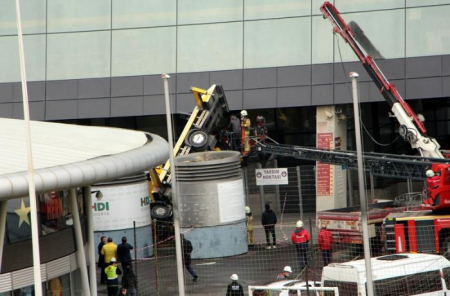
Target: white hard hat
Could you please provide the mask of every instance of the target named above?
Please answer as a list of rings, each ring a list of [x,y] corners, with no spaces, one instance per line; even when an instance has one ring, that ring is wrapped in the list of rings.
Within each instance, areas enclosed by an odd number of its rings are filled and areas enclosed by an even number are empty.
[[[426,176],[429,177],[433,177],[435,174],[431,169],[426,171]]]
[[[110,263],[114,263],[117,262],[115,257],[113,257],[110,259]]]
[[[289,266],[285,266],[283,270],[283,271],[287,272],[292,273],[292,268]]]
[[[297,227],[303,227],[304,224],[303,223],[301,220],[298,220],[296,224]]]
[[[236,274],[232,274],[230,278],[231,280],[236,281],[238,280],[238,275]]]
[[[246,206],[245,209],[245,213],[248,214],[251,212],[250,207]]]
[[[246,110],[243,110],[240,112],[241,116],[248,116],[248,114]]]

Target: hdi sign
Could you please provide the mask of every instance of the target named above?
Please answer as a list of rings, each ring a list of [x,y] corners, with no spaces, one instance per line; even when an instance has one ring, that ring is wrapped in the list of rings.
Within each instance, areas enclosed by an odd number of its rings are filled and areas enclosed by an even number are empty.
[[[261,185],[286,185],[289,183],[288,180],[288,169],[286,168],[269,168],[265,169],[257,169],[255,170],[256,178],[256,185],[260,186]]]

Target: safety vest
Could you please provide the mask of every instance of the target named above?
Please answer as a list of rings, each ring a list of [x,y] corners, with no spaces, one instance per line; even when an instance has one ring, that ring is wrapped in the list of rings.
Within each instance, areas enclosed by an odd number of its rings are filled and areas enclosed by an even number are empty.
[[[108,280],[113,280],[118,278],[117,271],[117,267],[113,265],[109,265],[106,269],[105,267],[105,271]]]

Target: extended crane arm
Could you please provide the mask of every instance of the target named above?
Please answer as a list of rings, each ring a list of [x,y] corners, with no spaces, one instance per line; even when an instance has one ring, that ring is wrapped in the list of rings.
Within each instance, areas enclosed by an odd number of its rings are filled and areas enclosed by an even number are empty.
[[[427,136],[425,127],[419,118],[410,107],[403,99],[393,84],[388,81],[371,56],[367,54],[355,39],[355,35],[338,11],[330,2],[325,2],[320,8],[325,18],[328,18],[332,24],[334,32],[338,34],[347,42],[358,57],[363,66],[378,88],[385,99],[387,101],[400,124],[399,134],[411,144],[412,148],[418,149],[423,157],[444,158],[439,150],[440,146],[435,139]]]

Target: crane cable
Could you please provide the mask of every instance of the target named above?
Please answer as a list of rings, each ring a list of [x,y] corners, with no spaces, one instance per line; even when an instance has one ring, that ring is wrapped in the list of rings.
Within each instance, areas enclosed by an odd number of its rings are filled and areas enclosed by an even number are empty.
[[[380,146],[385,146],[383,147],[389,146],[396,142],[400,137],[401,136],[397,136],[392,142],[384,144],[377,141],[370,133],[364,124],[360,115],[360,121],[361,125],[366,133],[374,143]],[[338,38],[336,38],[337,42],[337,45],[339,53],[340,59],[340,63],[343,69],[344,73],[346,73],[345,70],[345,65],[344,65],[341,51],[340,46],[340,39]],[[344,74],[346,81],[346,85],[349,93],[351,96],[351,90],[350,88],[348,79],[346,75]],[[361,107],[361,104],[359,100],[358,99],[358,103],[360,106]],[[360,113],[361,112],[361,108],[358,109],[360,109]]]

